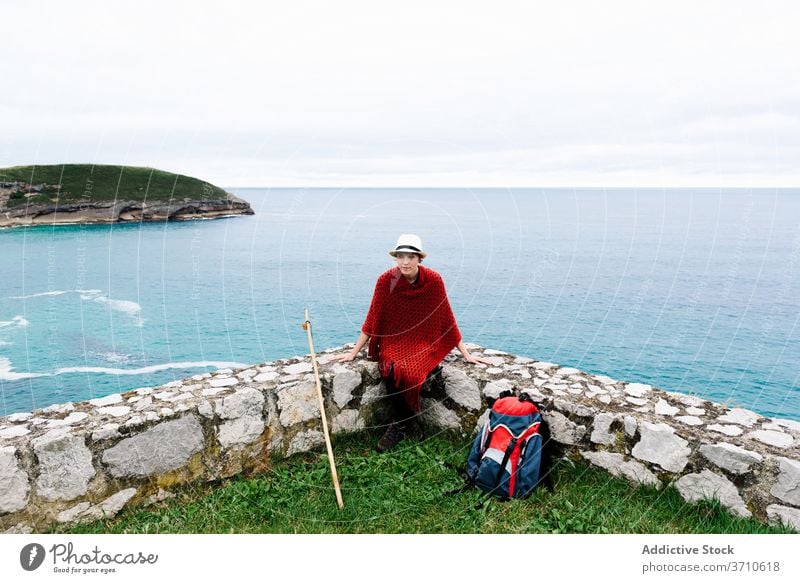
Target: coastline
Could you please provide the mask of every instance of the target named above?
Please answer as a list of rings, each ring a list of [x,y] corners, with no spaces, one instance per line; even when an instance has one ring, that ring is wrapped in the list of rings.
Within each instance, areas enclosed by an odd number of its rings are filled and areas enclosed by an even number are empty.
[[[180,202],[163,202],[117,201],[82,203],[58,205],[25,205],[18,208],[5,208],[0,210],[0,228],[43,225],[106,224],[133,222],[178,221],[218,218],[255,214],[247,201],[230,194],[228,200],[200,200],[184,199]]]

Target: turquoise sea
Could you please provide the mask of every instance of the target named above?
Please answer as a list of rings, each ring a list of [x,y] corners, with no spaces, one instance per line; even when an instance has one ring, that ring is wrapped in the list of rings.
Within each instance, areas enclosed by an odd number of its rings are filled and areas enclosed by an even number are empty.
[[[800,419],[800,189],[234,189],[254,207],[255,216],[175,223],[0,229],[0,416],[157,384],[222,367],[237,366],[308,353],[307,337],[301,327],[304,307],[309,305],[317,351],[356,340],[377,276],[393,264],[387,253],[401,232],[419,233],[429,254],[424,264],[442,273],[465,341],[617,378],[693,394],[775,416]]]

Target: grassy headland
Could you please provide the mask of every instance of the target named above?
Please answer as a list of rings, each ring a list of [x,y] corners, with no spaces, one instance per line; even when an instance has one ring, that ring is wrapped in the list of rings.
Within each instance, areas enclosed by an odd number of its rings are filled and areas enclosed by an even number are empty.
[[[67,164],[48,166],[22,166],[0,169],[0,227],[93,223],[98,224],[206,219],[255,214],[248,202],[210,183],[191,177],[150,168],[110,165]]]
[[[18,183],[19,188],[5,187],[11,191],[4,206],[0,200],[0,208],[10,208],[22,204],[68,204],[84,202],[123,200],[138,201],[157,201],[180,200],[187,198],[194,200],[225,200],[228,194],[221,188],[195,178],[150,168],[114,165],[66,164],[39,166],[18,166],[0,169],[0,191],[5,183]]]

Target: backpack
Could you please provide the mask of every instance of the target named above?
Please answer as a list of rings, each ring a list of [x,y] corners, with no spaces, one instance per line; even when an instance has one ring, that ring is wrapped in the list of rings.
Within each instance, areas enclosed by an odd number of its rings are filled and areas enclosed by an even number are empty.
[[[541,482],[552,492],[553,488],[550,478],[550,435],[548,427],[539,410],[527,394],[523,393],[520,397],[511,396],[510,391],[506,391],[492,404],[488,419],[474,441],[467,462],[467,485],[476,487],[503,500],[527,498]]]

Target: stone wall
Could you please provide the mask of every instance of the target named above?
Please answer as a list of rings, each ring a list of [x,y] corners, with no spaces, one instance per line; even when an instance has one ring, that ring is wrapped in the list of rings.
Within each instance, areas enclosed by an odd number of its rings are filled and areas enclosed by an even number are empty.
[[[220,370],[153,388],[145,388],[80,403],[69,403],[0,418],[0,532],[42,532],[55,523],[67,523],[113,516],[124,507],[150,504],[171,496],[172,487],[268,470],[272,460],[324,445],[310,357],[298,357],[235,370]],[[687,501],[714,496],[737,515],[787,523],[800,530],[800,422],[766,418],[751,411],[724,406],[684,394],[667,392],[642,384],[624,382],[471,345],[474,352],[490,359],[493,366],[469,365],[454,353],[447,357],[439,374],[429,379],[423,392],[423,422],[429,426],[472,434],[480,422],[487,398],[507,389],[529,392],[544,408],[553,436],[567,455],[578,456],[634,483],[661,487],[672,482]],[[328,355],[345,350],[337,347],[319,356],[328,419],[333,433],[356,431],[385,422],[387,400],[375,363],[362,359],[347,363],[326,363]]]

